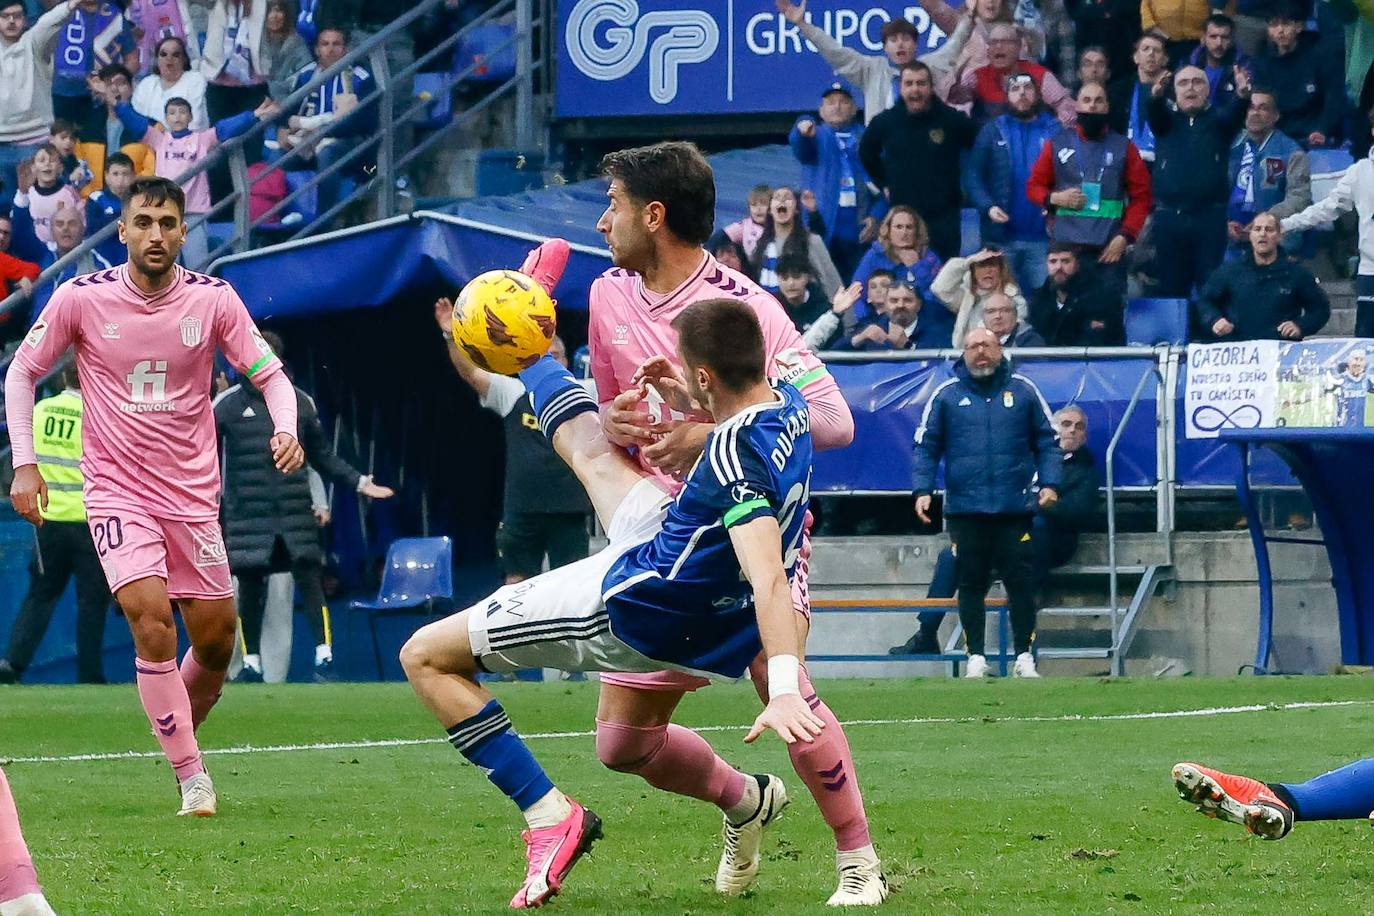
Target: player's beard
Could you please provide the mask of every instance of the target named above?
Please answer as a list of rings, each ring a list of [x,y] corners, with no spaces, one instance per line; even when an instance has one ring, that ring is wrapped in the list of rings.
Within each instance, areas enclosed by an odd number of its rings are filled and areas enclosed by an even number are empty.
[[[175,267],[178,250],[173,250],[170,246],[165,249],[165,256],[163,265],[153,266],[145,256],[131,254],[131,259],[136,269],[150,280],[159,280]]]

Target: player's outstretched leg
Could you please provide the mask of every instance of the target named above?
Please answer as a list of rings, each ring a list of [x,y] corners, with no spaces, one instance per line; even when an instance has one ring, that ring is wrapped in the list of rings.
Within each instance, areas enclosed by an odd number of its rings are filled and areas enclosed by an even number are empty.
[[[647,691],[603,683],[597,716],[596,745],[599,760],[611,770],[638,775],[655,788],[715,804],[723,813],[724,848],[715,879],[716,890],[735,896],[750,888],[759,871],[763,833],[777,818],[789,802],[782,780],[767,774],[748,776],[726,763],[698,733],[669,722],[683,691]]]
[[[4,772],[0,769],[0,916],[54,916],[53,911],[43,896],[32,861],[21,831],[17,809]]]
[[[171,606],[162,578],[148,577],[122,586],[115,595],[128,621],[137,653],[135,663],[137,685],[143,707],[159,743],[180,784],[182,799],[179,815],[211,816],[216,812],[216,798],[212,782],[205,768],[194,732],[195,724],[188,688],[176,661],[177,637]]]
[[[558,893],[567,874],[603,832],[599,817],[562,793],[554,785],[514,729],[501,704],[477,680],[478,666],[471,647],[468,619],[472,609],[419,629],[407,642],[401,651],[401,663],[415,692],[445,728],[454,747],[520,808],[529,829],[522,833],[528,865],[524,883],[509,903],[514,908],[538,907]]]
[[[1244,824],[1252,833],[1276,840],[1287,834],[1296,821],[1355,819],[1369,817],[1374,821],[1374,758],[1366,758],[1328,772],[1302,783],[1262,783],[1246,777],[1230,775],[1189,763],[1180,763],[1173,768],[1173,777],[1181,797],[1196,804],[1206,815]]]

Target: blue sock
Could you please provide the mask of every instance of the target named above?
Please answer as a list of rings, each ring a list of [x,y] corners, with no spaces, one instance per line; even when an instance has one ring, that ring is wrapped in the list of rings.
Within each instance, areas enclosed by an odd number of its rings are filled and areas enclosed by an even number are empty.
[[[499,701],[492,699],[475,715],[458,723],[447,730],[450,742],[469,761],[484,771],[492,783],[516,803],[523,812],[553,789],[553,784],[514,729]]]
[[[1291,803],[1296,820],[1310,821],[1315,820],[1365,819],[1374,810],[1374,758],[1367,758],[1321,775],[1301,784],[1279,784],[1272,787],[1280,798]]]
[[[577,381],[568,369],[549,356],[545,356],[529,368],[520,372],[519,377],[529,392],[541,431],[547,438],[552,439],[558,427],[563,423],[584,412],[597,410],[596,401],[584,387]]]

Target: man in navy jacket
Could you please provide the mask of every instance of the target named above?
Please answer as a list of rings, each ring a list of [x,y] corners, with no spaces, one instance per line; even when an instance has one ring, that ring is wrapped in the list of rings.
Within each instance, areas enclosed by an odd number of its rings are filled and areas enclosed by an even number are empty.
[[[1030,648],[1034,633],[1036,577],[1031,531],[1033,512],[1055,504],[1063,466],[1048,406],[1037,387],[1026,377],[1013,373],[996,335],[982,327],[966,335],[963,359],[954,366],[954,377],[937,388],[926,405],[915,438],[913,482],[916,513],[927,524],[937,468],[942,458],[945,464],[945,515],[958,558],[958,604],[969,656],[966,677],[985,677],[988,668],[984,652],[985,598],[995,570],[1000,575],[1008,596],[1016,657],[1014,675],[1038,678]]]

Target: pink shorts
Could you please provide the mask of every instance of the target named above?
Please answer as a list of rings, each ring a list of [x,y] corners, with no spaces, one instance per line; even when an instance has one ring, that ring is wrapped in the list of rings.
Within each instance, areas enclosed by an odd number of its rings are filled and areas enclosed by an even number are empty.
[[[647,674],[625,673],[604,673],[600,675],[601,682],[632,689],[651,691],[679,691],[690,692],[710,685],[708,679],[678,671],[666,670]],[[813,515],[808,511],[802,545],[791,587],[795,611],[809,622],[810,618],[809,591],[809,558],[811,554],[811,543],[810,532],[813,522]]]
[[[88,510],[88,524],[111,592],[140,579],[154,577],[164,580],[169,598],[210,600],[231,597],[233,593],[227,556],[218,519],[186,521],[156,518],[143,512],[126,509],[100,510]]]

